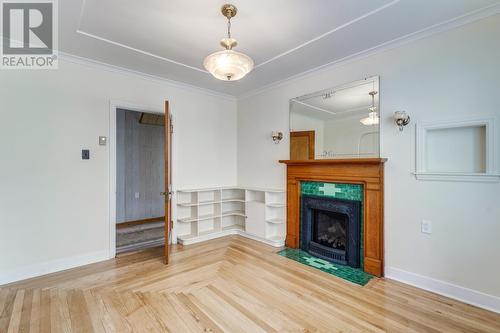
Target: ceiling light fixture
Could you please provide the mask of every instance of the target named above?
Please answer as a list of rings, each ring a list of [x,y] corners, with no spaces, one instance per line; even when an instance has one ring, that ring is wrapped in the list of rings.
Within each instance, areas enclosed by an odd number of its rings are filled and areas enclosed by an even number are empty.
[[[322,96],[322,98],[326,100],[327,99],[328,99],[332,98],[335,92],[336,91],[329,91],[331,92],[324,93]]]
[[[378,125],[379,123],[379,117],[377,113],[377,108],[375,105],[374,98],[377,93],[376,91],[372,91],[368,93],[370,94],[372,98],[372,104],[369,108],[370,113],[369,111],[368,117],[362,118],[360,121],[363,125],[368,126]]]
[[[235,81],[241,79],[253,69],[254,63],[250,57],[244,54],[231,50],[237,45],[237,41],[231,37],[231,18],[235,16],[237,12],[236,6],[229,4],[222,5],[221,11],[222,15],[226,17],[228,21],[227,26],[227,37],[220,40],[220,45],[225,48],[225,50],[216,52],[209,55],[205,58],[203,65],[213,76],[220,80]]]

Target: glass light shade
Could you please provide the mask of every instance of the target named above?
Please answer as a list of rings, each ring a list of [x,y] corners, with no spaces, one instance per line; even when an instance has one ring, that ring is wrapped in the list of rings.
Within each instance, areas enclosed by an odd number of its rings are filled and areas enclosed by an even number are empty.
[[[368,117],[362,118],[360,121],[363,125],[368,126],[378,125],[379,123],[379,118],[376,112],[374,111],[373,111],[369,113]]]
[[[220,80],[235,81],[241,79],[253,69],[254,63],[250,57],[242,53],[236,52],[232,50],[224,50],[222,51],[216,52],[209,55],[205,58],[203,65],[213,76]]]

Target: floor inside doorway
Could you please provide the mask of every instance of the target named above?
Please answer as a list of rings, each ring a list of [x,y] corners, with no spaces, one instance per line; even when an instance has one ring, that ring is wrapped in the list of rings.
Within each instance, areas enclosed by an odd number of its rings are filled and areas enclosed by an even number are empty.
[[[164,243],[164,222],[155,222],[151,223],[129,226],[122,228],[117,228],[116,235],[116,252],[120,253],[153,247],[165,244]]]

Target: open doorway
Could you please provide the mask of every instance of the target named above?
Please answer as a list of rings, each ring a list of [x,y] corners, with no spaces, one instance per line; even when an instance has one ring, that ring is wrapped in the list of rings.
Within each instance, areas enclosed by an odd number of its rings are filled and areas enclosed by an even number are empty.
[[[165,243],[165,198],[164,194],[165,190],[165,115],[117,108],[116,113],[116,253],[120,253],[152,247],[160,246]]]

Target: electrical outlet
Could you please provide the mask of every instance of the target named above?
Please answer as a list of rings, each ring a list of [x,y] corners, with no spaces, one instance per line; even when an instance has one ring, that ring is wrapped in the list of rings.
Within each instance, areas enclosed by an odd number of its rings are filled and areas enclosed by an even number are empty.
[[[422,220],[421,227],[421,232],[427,234],[431,234],[432,232],[432,221],[426,220]]]
[[[135,192],[135,199],[139,199],[140,197],[140,193],[139,192]]]

